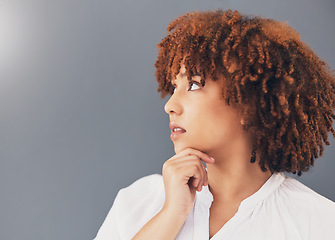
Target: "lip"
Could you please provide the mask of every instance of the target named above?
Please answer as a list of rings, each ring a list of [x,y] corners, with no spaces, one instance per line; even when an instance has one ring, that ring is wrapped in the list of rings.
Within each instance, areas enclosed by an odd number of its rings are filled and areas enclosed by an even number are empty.
[[[179,137],[187,131],[184,129],[176,123],[175,122],[171,122],[170,121],[169,126],[171,130],[171,134],[170,137],[172,141],[177,139]],[[174,131],[172,130],[176,128],[180,128],[182,130],[176,131]]]

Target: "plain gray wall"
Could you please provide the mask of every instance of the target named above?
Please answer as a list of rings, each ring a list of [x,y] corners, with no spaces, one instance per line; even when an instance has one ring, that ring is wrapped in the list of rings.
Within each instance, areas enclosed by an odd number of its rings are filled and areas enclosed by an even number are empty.
[[[76,240],[93,239],[106,216],[119,189],[148,174],[161,173],[162,163],[174,154],[173,145],[169,138],[168,117],[163,108],[167,99],[161,100],[158,94],[153,65],[157,56],[156,45],[164,36],[168,23],[180,15],[193,10],[206,10],[219,8],[236,9],[243,13],[255,14],[286,21],[301,33],[303,39],[334,69],[335,63],[334,0],[252,0],[210,0],[20,0],[0,0],[0,202],[0,239],[5,240],[60,240]],[[334,141],[331,137],[332,145],[327,147],[324,156],[316,161],[315,167],[299,180],[326,197],[335,200],[335,180]]]

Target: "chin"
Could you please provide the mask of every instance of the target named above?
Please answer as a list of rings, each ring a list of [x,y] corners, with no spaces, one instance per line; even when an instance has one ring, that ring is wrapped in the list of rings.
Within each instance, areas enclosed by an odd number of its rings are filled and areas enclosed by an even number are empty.
[[[180,144],[174,144],[174,150],[176,154],[177,154],[182,151],[186,149],[187,148],[192,148],[200,151],[204,151],[203,150],[201,147],[192,145],[186,145],[182,144],[178,143]]]
[[[177,154],[187,148],[189,147],[182,144],[178,143],[180,144],[176,143],[174,143],[174,150],[176,154]]]
[[[181,148],[176,146],[176,143],[174,146],[174,150],[175,154],[177,154],[181,151],[183,150]]]

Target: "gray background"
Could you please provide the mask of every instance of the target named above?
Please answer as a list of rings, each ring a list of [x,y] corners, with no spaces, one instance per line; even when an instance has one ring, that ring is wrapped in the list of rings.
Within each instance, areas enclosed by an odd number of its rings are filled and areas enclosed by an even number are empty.
[[[72,0],[0,0],[0,201],[0,239],[5,240],[67,239],[72,240],[93,239],[106,216],[119,189],[148,174],[160,173],[163,162],[174,155],[172,143],[169,138],[168,117],[163,108],[167,99],[161,100],[157,91],[153,65],[157,55],[156,45],[164,36],[168,22],[184,13],[195,10],[206,10],[218,8],[232,8],[244,13],[257,14],[286,21],[301,33],[303,39],[334,69],[335,63],[334,0],[256,0],[252,1],[228,0]],[[332,146],[327,146],[324,157],[316,160],[316,166],[299,180],[326,197],[335,200],[335,180],[334,141],[331,137]]]

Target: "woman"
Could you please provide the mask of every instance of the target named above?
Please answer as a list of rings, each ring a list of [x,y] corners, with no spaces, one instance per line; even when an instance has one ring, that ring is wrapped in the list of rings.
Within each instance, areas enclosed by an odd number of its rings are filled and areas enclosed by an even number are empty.
[[[110,239],[258,239],[335,239],[335,204],[294,179],[283,175],[285,171],[300,175],[314,165],[314,160],[323,154],[324,144],[329,145],[327,135],[330,131],[335,138],[335,131],[332,126],[335,106],[335,79],[325,63],[305,44],[301,42],[299,34],[285,23],[259,17],[241,16],[237,11],[217,11],[211,12],[194,12],[182,16],[170,23],[167,35],[158,46],[160,51],[155,65],[158,89],[163,95],[172,94],[164,109],[170,117],[171,138],[176,154],[164,163],[162,174],[144,177],[118,193],[112,208],[95,240]]]

